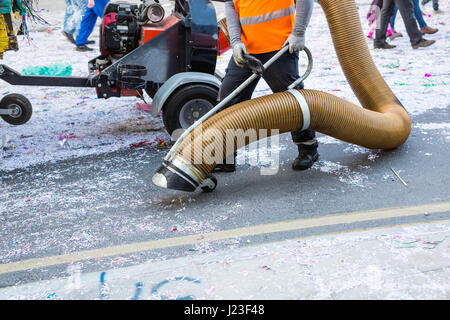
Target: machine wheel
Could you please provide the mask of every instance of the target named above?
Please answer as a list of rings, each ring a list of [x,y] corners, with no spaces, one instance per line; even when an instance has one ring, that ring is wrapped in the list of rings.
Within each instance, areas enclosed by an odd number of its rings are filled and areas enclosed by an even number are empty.
[[[205,180],[210,180],[202,186],[201,187],[202,191],[206,193],[209,193],[215,190],[217,186],[218,182],[217,178],[214,175],[210,174],[209,174]]]
[[[163,120],[167,131],[170,135],[175,129],[186,129],[210,110],[217,104],[218,93],[218,89],[205,84],[192,84],[183,87],[175,91],[168,100],[163,111]]]
[[[7,94],[0,102],[0,109],[13,109],[13,113],[9,115],[2,115],[1,117],[8,123],[14,125],[20,125],[24,124],[31,118],[32,112],[32,106],[29,100],[24,96],[20,94]]]

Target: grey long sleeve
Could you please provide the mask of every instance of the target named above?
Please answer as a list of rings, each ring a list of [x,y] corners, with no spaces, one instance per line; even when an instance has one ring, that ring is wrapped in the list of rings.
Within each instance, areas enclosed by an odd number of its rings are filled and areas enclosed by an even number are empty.
[[[296,0],[296,13],[295,22],[293,30],[294,35],[303,36],[310,21],[314,4],[314,0]],[[237,13],[232,0],[227,0],[225,3],[225,9],[228,31],[230,36],[231,46],[238,42],[241,42],[241,27],[238,13]]]
[[[293,30],[293,34],[300,36],[304,36],[307,27],[311,19],[314,4],[314,0],[297,0],[296,3],[296,13],[295,22]]]
[[[229,0],[225,2],[225,9],[227,26],[230,38],[230,41],[232,46],[238,42],[242,42],[241,37],[241,27],[240,23],[239,16],[234,6],[233,0]]]

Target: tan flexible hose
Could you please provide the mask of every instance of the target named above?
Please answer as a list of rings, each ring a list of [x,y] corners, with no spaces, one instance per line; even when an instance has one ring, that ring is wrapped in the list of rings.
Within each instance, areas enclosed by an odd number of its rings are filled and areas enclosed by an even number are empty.
[[[319,0],[327,19],[337,55],[346,77],[363,108],[330,94],[315,90],[302,90],[273,94],[240,103],[220,112],[203,123],[201,129],[203,133],[212,132],[214,136],[227,137],[227,132],[241,129],[241,134],[236,137],[233,149],[226,150],[227,142],[223,140],[205,139],[205,135],[198,135],[198,130],[194,131],[181,142],[176,151],[176,155],[170,163],[166,161],[152,180],[159,186],[192,192],[190,186],[178,187],[179,180],[170,181],[170,177],[175,171],[185,179],[189,178],[192,185],[200,185],[208,174],[213,170],[215,163],[202,163],[205,150],[224,150],[218,158],[223,158],[233,153],[235,148],[243,146],[246,131],[253,128],[257,133],[261,129],[268,129],[271,135],[270,129],[278,129],[277,133],[291,132],[305,127],[305,121],[309,129],[331,136],[344,141],[372,149],[391,149],[399,146],[405,142],[409,135],[411,127],[411,121],[406,111],[386,83],[377,69],[372,59],[363,33],[357,8],[354,0]],[[257,136],[252,139],[246,139],[245,144],[261,138]]]

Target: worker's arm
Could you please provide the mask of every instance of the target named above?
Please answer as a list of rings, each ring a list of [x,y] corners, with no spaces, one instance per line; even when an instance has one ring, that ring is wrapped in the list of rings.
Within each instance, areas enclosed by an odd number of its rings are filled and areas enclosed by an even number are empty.
[[[240,23],[239,16],[235,8],[232,0],[227,0],[225,3],[225,8],[227,27],[233,52],[233,57],[235,61],[238,66],[243,67],[247,60],[245,59],[244,54],[248,54],[247,48],[243,43],[241,39],[241,27]]]
[[[294,26],[293,30],[291,34],[286,41],[284,45],[289,45],[289,49],[290,53],[303,50],[305,45],[305,34],[306,30],[311,18],[314,2],[313,0],[296,0],[296,14]]]

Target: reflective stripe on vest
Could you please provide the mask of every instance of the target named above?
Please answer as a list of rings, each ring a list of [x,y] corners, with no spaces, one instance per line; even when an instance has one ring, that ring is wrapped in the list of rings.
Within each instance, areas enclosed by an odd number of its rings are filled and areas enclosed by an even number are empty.
[[[249,53],[254,54],[265,53],[280,50],[285,41],[292,31],[295,20],[295,5],[294,0],[235,0],[234,5],[239,15],[242,32],[241,39],[248,49]]]
[[[260,24],[261,23],[267,22],[285,17],[291,15],[295,13],[295,5],[276,11],[261,15],[257,16],[248,17],[240,18],[241,27],[243,25],[245,25]]]

